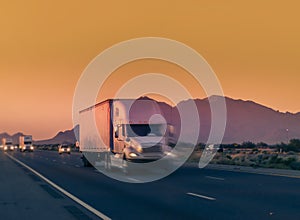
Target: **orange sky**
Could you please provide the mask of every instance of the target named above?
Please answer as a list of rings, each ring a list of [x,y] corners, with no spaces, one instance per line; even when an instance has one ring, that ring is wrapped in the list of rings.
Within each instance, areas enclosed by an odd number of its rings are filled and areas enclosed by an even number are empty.
[[[277,1],[240,1],[236,0],[176,1],[102,1],[98,0],[80,1],[43,1],[35,0],[19,1],[13,0],[0,2],[0,74],[1,78],[0,93],[1,104],[0,113],[0,132],[6,131],[10,133],[21,131],[33,135],[35,139],[51,138],[59,131],[72,128],[72,99],[76,83],[87,64],[98,54],[105,49],[119,42],[133,38],[150,36],[170,38],[184,43],[198,51],[208,62],[214,70],[220,81],[225,95],[229,97],[254,101],[281,111],[299,112],[300,108],[298,85],[300,81],[300,17],[299,12],[300,4],[297,0]]]

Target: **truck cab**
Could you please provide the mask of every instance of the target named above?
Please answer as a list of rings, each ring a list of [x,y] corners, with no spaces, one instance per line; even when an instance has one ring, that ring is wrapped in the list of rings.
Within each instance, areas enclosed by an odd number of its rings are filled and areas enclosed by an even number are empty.
[[[148,162],[160,159],[164,156],[167,143],[167,123],[157,103],[153,100],[144,99],[135,100],[131,100],[116,100],[113,104],[114,124],[113,122],[114,132],[114,147],[113,152],[122,154],[124,159],[133,162]]]
[[[32,144],[32,137],[31,135],[28,135],[24,136],[20,136],[19,139],[19,150],[22,152],[27,152],[25,151],[32,152],[34,151],[34,148]]]
[[[3,138],[2,141],[3,150],[6,151],[14,151],[14,149],[15,149],[11,138]]]
[[[122,152],[125,159],[135,162],[136,161],[144,161],[144,162],[156,160],[161,158],[165,154],[163,154],[165,147],[166,141],[164,135],[164,124],[122,124],[116,126],[115,136],[114,140],[115,144],[115,152]]]

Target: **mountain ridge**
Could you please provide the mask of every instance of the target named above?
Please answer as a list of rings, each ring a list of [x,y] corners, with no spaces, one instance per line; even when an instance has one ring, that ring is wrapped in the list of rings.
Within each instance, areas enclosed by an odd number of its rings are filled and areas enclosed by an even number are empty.
[[[253,143],[264,142],[270,144],[285,142],[293,138],[297,138],[300,139],[300,112],[295,113],[285,112],[281,112],[250,100],[234,99],[229,97],[225,97],[225,101],[227,110],[227,122],[224,136],[223,143],[240,143],[248,141],[255,142]],[[200,123],[200,130],[198,142],[206,143],[210,131],[211,115],[209,101],[220,101],[224,97],[216,96],[212,96],[201,99],[193,99],[183,100],[171,109],[174,109],[179,106],[183,107],[188,111],[189,103],[193,101],[196,105],[199,113]],[[50,144],[73,143],[77,142],[73,131],[79,133],[79,126],[76,126],[75,128],[63,131],[59,131],[54,137],[44,140],[33,141],[36,144]],[[24,134],[19,132],[11,136],[5,132],[0,134],[0,138],[5,137],[12,137],[14,142],[19,138],[17,137]],[[161,101],[156,101],[164,112],[165,107],[170,105]],[[187,136],[196,128],[191,127],[184,131]],[[140,97],[144,99],[152,99],[148,97]],[[174,118],[178,117],[178,111],[177,114]]]

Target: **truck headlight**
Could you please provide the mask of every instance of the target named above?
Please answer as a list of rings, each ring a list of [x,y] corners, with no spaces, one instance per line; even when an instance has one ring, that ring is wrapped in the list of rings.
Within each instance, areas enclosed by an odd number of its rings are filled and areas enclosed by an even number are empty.
[[[32,146],[29,148],[32,150],[35,148]]]
[[[128,156],[132,157],[136,157],[139,156],[135,153],[132,152],[128,154],[130,155]]]
[[[70,151],[70,148],[67,148],[67,151]]]

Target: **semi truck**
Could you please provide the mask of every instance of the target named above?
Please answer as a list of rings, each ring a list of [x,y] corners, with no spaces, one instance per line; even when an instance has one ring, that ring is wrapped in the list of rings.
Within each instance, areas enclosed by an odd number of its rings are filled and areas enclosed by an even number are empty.
[[[10,138],[2,138],[2,142],[3,150],[5,151],[9,150],[12,151],[14,150],[14,146],[12,142],[12,139]]]
[[[28,151],[29,152],[33,152],[34,150],[34,148],[32,144],[32,136],[30,135],[26,135],[24,136],[20,136],[19,139],[19,150],[22,152]]]
[[[145,163],[161,159],[165,154],[168,147],[168,139],[169,135],[168,128],[168,122],[158,103],[151,99],[109,99],[95,105],[80,111],[79,114],[79,132],[80,142],[79,147],[81,152],[83,153],[82,158],[84,166],[102,164],[107,168],[113,166],[129,168],[126,162],[141,163]]]

